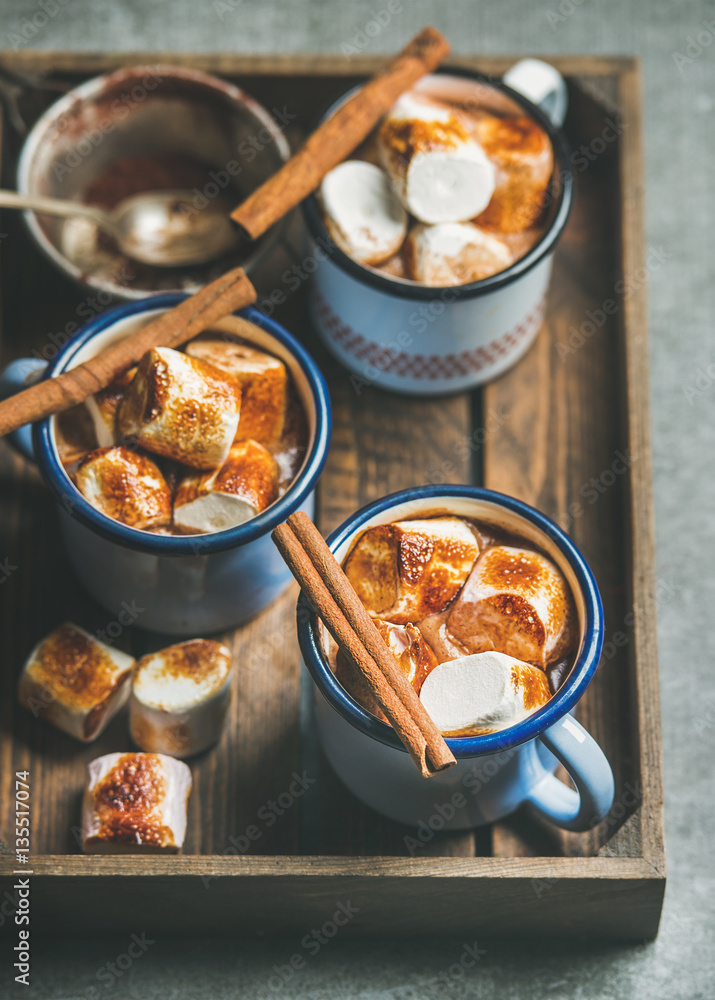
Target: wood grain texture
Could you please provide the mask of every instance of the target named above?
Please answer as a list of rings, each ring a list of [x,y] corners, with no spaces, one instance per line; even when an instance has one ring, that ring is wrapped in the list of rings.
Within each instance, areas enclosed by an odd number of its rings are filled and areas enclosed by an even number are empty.
[[[229,724],[218,748],[191,763],[195,779],[185,856],[177,858],[85,858],[78,853],[76,826],[84,763],[100,753],[125,747],[126,722],[117,718],[96,744],[84,748],[15,707],[14,686],[22,661],[35,641],[66,617],[96,631],[112,618],[77,587],[59,543],[55,507],[36,470],[0,442],[0,556],[17,568],[0,588],[3,670],[0,682],[0,840],[12,844],[11,782],[15,769],[31,768],[34,806],[34,905],[38,929],[135,930],[137,911],[153,926],[174,932],[201,927],[300,931],[341,898],[361,899],[355,932],[415,932],[433,926],[436,915],[446,933],[460,929],[584,932],[634,940],[655,935],[664,886],[660,735],[654,618],[655,605],[646,382],[647,338],[643,287],[622,298],[615,315],[574,353],[560,359],[556,350],[627,274],[635,274],[643,255],[638,71],[631,59],[559,57],[553,63],[573,78],[567,134],[576,148],[599,135],[616,107],[630,126],[576,178],[577,205],[557,254],[545,324],[534,347],[517,367],[482,393],[419,402],[367,388],[359,392],[313,337],[301,287],[294,292],[284,273],[303,259],[301,221],[295,215],[270,268],[255,277],[260,301],[277,287],[290,300],[274,314],[310,348],[328,378],[334,409],[334,440],[319,492],[319,525],[326,534],[356,508],[388,492],[423,482],[480,482],[521,495],[567,524],[571,501],[584,507],[568,527],[596,571],[606,602],[609,639],[633,608],[640,609],[584,699],[580,717],[608,753],[621,791],[640,780],[641,805],[629,807],[593,834],[563,836],[520,812],[495,828],[436,838],[412,859],[403,840],[412,831],[377,816],[346,793],[322,756],[315,733],[312,683],[302,674],[294,636],[294,590],[244,628],[225,636],[237,655],[236,691]],[[7,66],[53,74],[69,83],[129,62],[173,62],[228,75],[269,107],[290,106],[289,138],[295,145],[325,106],[383,61],[379,58],[151,55],[27,52],[0,53]],[[58,344],[107,305],[64,281],[34,249],[17,214],[2,214],[2,362],[36,351],[49,359]],[[610,467],[615,451],[628,448],[639,458],[592,505],[579,493],[584,483]],[[290,790],[294,772],[311,779],[304,793],[270,823],[271,803]],[[141,654],[164,640],[134,629],[119,636],[118,645]],[[18,144],[12,135],[3,150],[3,184],[13,187]],[[498,74],[514,60],[460,58],[456,62]],[[49,102],[46,93],[24,96],[22,111],[31,122]],[[261,832],[244,853],[246,830],[252,825]],[[10,872],[11,858],[0,856],[0,874]]]

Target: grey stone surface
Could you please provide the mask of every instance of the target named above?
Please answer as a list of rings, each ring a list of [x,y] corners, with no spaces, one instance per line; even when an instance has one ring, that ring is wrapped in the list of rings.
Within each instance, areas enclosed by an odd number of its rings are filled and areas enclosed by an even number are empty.
[[[403,0],[401,10],[369,45],[369,52],[393,50],[424,23],[433,22],[449,36],[457,53],[635,53],[644,58],[648,242],[671,254],[651,282],[652,391],[658,542],[658,577],[672,588],[658,610],[664,726],[669,882],[661,934],[655,943],[629,948],[607,948],[583,942],[561,946],[488,945],[477,966],[459,979],[442,978],[469,941],[385,943],[333,940],[280,990],[269,989],[272,966],[291,958],[296,941],[156,943],[120,978],[99,984],[99,994],[114,998],[214,998],[275,996],[388,1000],[428,997],[548,997],[554,1000],[695,1000],[715,997],[715,875],[712,861],[715,808],[712,792],[715,739],[714,643],[713,636],[715,516],[712,500],[712,457],[715,440],[715,384],[706,371],[715,361],[712,333],[715,293],[711,261],[715,250],[713,159],[715,155],[715,4],[680,0],[500,0]],[[286,51],[341,51],[384,2],[340,3],[327,0],[220,0],[198,4],[190,0],[167,2],[70,0],[27,42],[21,36],[24,19],[43,9],[39,0],[0,0],[0,46],[33,45],[39,48],[271,52]],[[125,939],[42,947],[34,968],[32,997],[75,1000],[97,985],[96,971],[127,949]]]

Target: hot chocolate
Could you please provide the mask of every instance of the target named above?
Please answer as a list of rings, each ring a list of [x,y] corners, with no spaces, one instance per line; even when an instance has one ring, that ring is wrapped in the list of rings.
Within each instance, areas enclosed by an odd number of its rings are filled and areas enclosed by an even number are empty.
[[[474,735],[508,728],[542,707],[563,683],[577,652],[576,610],[571,590],[559,568],[529,541],[485,522],[444,514],[370,527],[356,539],[343,564],[344,571],[441,732],[453,736]],[[343,653],[333,648],[329,659],[339,681],[363,707],[382,719],[380,711]]]

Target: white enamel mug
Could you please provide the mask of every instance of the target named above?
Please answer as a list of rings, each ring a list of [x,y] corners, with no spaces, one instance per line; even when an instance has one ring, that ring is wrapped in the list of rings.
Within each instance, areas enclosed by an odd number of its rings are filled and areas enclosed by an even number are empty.
[[[564,574],[574,595],[579,624],[579,648],[568,676],[546,705],[516,725],[493,733],[445,740],[457,759],[457,765],[428,779],[422,777],[392,728],[363,709],[338,682],[325,655],[326,632],[302,594],[298,604],[298,635],[304,661],[317,686],[316,699],[318,729],[325,754],[340,779],[362,802],[391,819],[411,825],[428,837],[441,830],[467,829],[496,821],[526,803],[547,820],[565,829],[582,831],[597,825],[610,810],[614,795],[614,777],[602,749],[570,713],[587,688],[598,666],[603,640],[603,614],[599,593],[591,570],[571,540],[549,518],[520,501],[481,487],[443,485],[412,488],[380,499],[353,514],[327,539],[331,549],[341,563],[356,538],[368,527],[403,519],[446,513],[489,521],[543,549]],[[553,773],[560,761],[575,784],[575,791],[557,779]]]
[[[521,258],[499,274],[468,284],[443,288],[422,286],[357,263],[337,247],[327,232],[316,197],[312,195],[303,205],[312,244],[311,254],[315,262],[309,292],[311,314],[319,334],[332,354],[350,371],[356,391],[369,384],[400,393],[432,395],[464,391],[494,379],[508,369],[529,349],[541,325],[554,248],[566,224],[572,202],[572,182],[568,148],[560,129],[566,110],[567,93],[564,79],[550,65],[531,59],[519,62],[499,81],[465,69],[454,68],[425,77],[415,89],[456,101],[474,101],[514,113],[528,114],[548,132],[554,151],[554,173],[548,193],[547,225],[541,239]],[[351,96],[352,90],[328,109],[325,119]]]
[[[315,486],[325,462],[330,438],[330,404],[326,383],[312,358],[284,328],[253,307],[239,313],[255,325],[249,335],[254,345],[279,357],[287,365],[306,413],[309,435],[306,455],[295,481],[280,499],[257,517],[228,530],[198,535],[161,535],[129,527],[101,513],[80,494],[67,474],[58,456],[54,417],[20,429],[13,437],[17,448],[39,465],[44,480],[59,502],[60,526],[71,565],[87,591],[114,616],[122,614],[126,605],[133,609],[135,623],[141,628],[176,635],[195,635],[226,629],[248,620],[274,600],[293,579],[269,536],[274,527],[299,508],[312,516]],[[21,359],[11,364],[0,377],[0,398],[13,394],[41,372],[47,379],[78,365],[184,299],[182,293],[171,293],[121,305],[104,313],[84,326],[56,355],[49,365],[37,359]]]

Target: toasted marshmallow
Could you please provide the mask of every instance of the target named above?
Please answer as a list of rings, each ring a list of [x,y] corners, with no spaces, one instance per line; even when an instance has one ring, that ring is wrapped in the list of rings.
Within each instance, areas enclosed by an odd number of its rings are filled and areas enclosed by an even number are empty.
[[[452,111],[408,94],[400,98],[383,121],[378,134],[381,160],[391,179],[395,190],[405,208],[420,221],[428,223],[459,222],[472,218],[486,208],[494,191],[495,169],[483,150]]]
[[[420,695],[421,702],[442,734],[463,734],[496,731],[516,724],[547,703],[551,694],[545,674],[529,664],[499,652],[483,652],[445,662],[434,668],[424,682]]]
[[[479,551],[477,539],[465,521],[455,517],[439,517],[423,520],[410,520],[372,527],[364,532],[345,561],[344,570],[362,602],[369,611],[395,624],[415,623],[426,616],[443,610],[454,598],[468,577]]]
[[[416,225],[411,229],[404,246],[403,253],[407,270],[412,279],[428,286],[440,287],[463,284],[479,280],[500,272],[510,265],[513,259],[510,249],[503,241],[469,223],[444,223],[432,226]]]
[[[241,409],[239,422],[234,441],[254,440],[265,445],[275,443],[281,436],[285,424],[288,389],[288,376],[285,364],[276,357],[234,340],[203,338],[190,342],[185,349],[188,355],[208,363],[234,377],[241,385]]]
[[[563,655],[571,641],[571,613],[572,599],[564,577],[551,561],[535,551],[505,546],[494,546],[483,551],[449,616],[448,628],[452,635],[472,652],[494,649],[544,669]]]
[[[93,423],[98,447],[110,447],[118,442],[120,437],[117,426],[117,411],[136,372],[136,367],[132,367],[125,372],[103,389],[92,396],[88,397],[85,404]]]
[[[149,753],[110,753],[91,761],[88,765],[82,812],[82,848],[85,853],[101,854],[120,853],[156,853],[177,854],[182,850],[187,824],[187,804],[192,785],[191,771],[187,765],[171,757]]]
[[[230,700],[232,659],[231,652],[225,645],[213,640],[197,639],[184,642],[143,657],[137,664],[129,705],[131,739],[143,750],[153,753],[162,753],[177,757],[187,757],[200,752],[219,740]]]
[[[245,441],[233,445],[226,461],[219,469],[209,473],[190,473],[179,483],[174,502],[174,525],[185,532],[210,532],[224,530],[249,520],[267,508],[278,496],[278,466],[272,455],[261,445],[254,441]]]
[[[547,190],[553,170],[553,149],[547,133],[534,121],[527,116],[502,118],[489,115],[476,118],[474,127],[477,138],[496,170],[496,180],[494,192],[488,206],[473,220],[479,225],[505,233],[519,232],[533,226],[543,211]]]
[[[82,459],[76,471],[76,485],[83,496],[101,512],[129,526],[140,529],[152,528],[170,524],[171,518],[171,491],[159,468],[149,457],[124,446],[120,445],[112,448],[101,448],[91,452]]]
[[[42,640],[28,656],[18,682],[18,699],[24,707],[80,741],[89,742],[97,738],[111,719],[128,700],[135,661],[131,656],[104,643],[72,623],[64,623]]]
[[[148,450],[199,469],[214,469],[225,461],[236,433],[240,413],[241,389],[236,380],[207,363],[169,348],[154,348],[143,356],[118,413],[118,428],[123,436],[131,437]]]
[[[397,253],[407,233],[408,219],[407,213],[394,192],[387,174],[377,166],[358,160],[350,160],[342,163],[327,174],[321,185],[320,193],[328,231],[339,247],[355,260],[368,265],[379,264]]]

